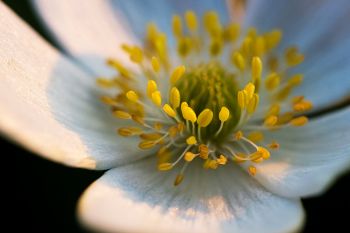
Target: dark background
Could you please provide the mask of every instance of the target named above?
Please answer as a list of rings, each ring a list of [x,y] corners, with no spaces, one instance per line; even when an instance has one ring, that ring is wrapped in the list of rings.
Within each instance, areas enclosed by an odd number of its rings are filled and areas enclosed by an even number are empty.
[[[87,232],[81,228],[76,220],[76,204],[80,195],[91,183],[104,173],[100,171],[91,171],[80,169],[66,167],[43,159],[19,147],[4,139],[0,138],[2,179],[0,192],[4,197],[1,201],[1,205],[0,212],[5,215],[5,219],[1,218],[1,228],[5,230],[7,226],[11,230],[2,232],[36,232],[40,233],[55,232]],[[319,197],[309,198],[302,201],[307,214],[307,221],[303,232],[323,232],[327,229],[332,229],[332,232],[348,232],[349,227],[350,187],[350,173],[337,181],[328,192]],[[5,0],[4,2],[8,5],[50,42],[55,45],[48,37],[30,5],[27,0]]]

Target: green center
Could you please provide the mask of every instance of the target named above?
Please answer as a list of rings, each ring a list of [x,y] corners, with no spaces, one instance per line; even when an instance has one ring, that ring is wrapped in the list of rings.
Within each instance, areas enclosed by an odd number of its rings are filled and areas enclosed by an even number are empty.
[[[207,64],[202,64],[189,68],[185,75],[176,83],[176,86],[179,90],[181,94],[181,102],[185,101],[196,112],[197,116],[205,109],[208,108],[214,112],[214,118],[210,125],[201,129],[203,140],[218,143],[222,142],[233,130],[238,123],[240,116],[240,111],[237,102],[237,98],[238,86],[235,80],[235,76],[231,73],[224,69],[220,63],[209,63]],[[224,127],[221,132],[217,137],[213,137],[219,128],[221,123],[218,116],[221,109],[221,107],[227,107],[230,111],[230,118],[224,123]]]

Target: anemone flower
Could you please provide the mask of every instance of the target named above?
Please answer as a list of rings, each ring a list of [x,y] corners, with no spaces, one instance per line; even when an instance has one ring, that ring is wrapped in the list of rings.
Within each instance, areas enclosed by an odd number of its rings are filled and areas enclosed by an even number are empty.
[[[258,0],[230,2],[218,1],[135,1],[58,1],[35,0],[34,5],[48,28],[65,53],[61,53],[43,40],[2,3],[0,3],[0,77],[0,128],[5,135],[29,149],[48,159],[71,166],[108,171],[85,191],[78,205],[78,211],[81,222],[94,229],[109,232],[250,232],[290,232],[300,229],[305,215],[299,198],[318,194],[327,188],[337,176],[346,170],[350,163],[350,107],[345,107],[334,112],[324,111],[349,97],[350,83],[349,27],[344,23],[350,14],[350,4],[345,0],[330,1],[308,0]]]

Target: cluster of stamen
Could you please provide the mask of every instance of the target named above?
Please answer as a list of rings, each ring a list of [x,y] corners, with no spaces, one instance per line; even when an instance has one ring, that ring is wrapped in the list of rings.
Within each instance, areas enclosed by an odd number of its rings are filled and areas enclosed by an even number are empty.
[[[180,166],[174,185],[180,184],[189,165],[195,161],[201,162],[204,169],[216,169],[227,164],[231,161],[238,164],[245,163],[247,171],[254,176],[258,171],[254,165],[270,158],[270,151],[279,149],[278,141],[265,142],[264,133],[284,127],[303,126],[309,121],[302,113],[312,108],[312,103],[301,96],[290,97],[293,89],[301,84],[303,78],[301,74],[290,75],[290,69],[300,64],[305,59],[295,46],[287,48],[282,56],[278,56],[275,51],[282,37],[282,33],[278,29],[258,35],[256,28],[248,28],[244,34],[238,24],[232,23],[226,26],[222,25],[216,13],[212,11],[205,13],[203,17],[203,27],[200,27],[197,15],[191,11],[187,11],[183,18],[178,15],[173,16],[172,27],[175,40],[178,62],[170,59],[166,35],[158,30],[155,24],[149,24],[143,46],[131,45],[122,45],[123,50],[127,53],[131,61],[139,66],[141,74],[132,71],[115,59],[109,59],[106,63],[117,71],[118,75],[111,79],[99,77],[97,82],[101,87],[118,89],[115,96],[102,96],[101,100],[111,107],[113,115],[117,118],[130,121],[130,125],[117,129],[119,135],[126,137],[136,136],[140,138],[139,148],[145,150],[154,149],[158,159],[158,169],[163,172]],[[144,88],[139,76],[146,78]]]

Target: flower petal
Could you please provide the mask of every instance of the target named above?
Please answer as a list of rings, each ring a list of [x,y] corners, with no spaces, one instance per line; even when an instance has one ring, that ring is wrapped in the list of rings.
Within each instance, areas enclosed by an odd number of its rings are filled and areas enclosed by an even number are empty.
[[[156,161],[152,158],[148,158],[142,161],[108,171],[105,175],[89,187],[80,200],[78,212],[83,223],[92,228],[109,232],[140,232],[145,233],[152,232],[183,233],[187,232],[200,233],[208,233],[231,232],[240,233],[289,232],[300,227],[303,220],[303,210],[299,201],[282,198],[268,192],[236,166],[226,166],[214,171],[206,171],[198,164],[193,164],[186,172],[186,176],[182,184],[177,187],[172,186],[176,171],[171,171],[167,174],[158,172],[156,168]]]
[[[270,0],[254,0],[248,1],[247,14],[245,20],[245,26],[256,26],[259,30],[264,31],[280,27],[283,31],[282,49],[289,45],[297,45],[305,55],[305,62],[293,71],[305,73],[305,80],[301,87],[296,90],[296,94],[302,94],[313,101],[316,109],[327,107],[342,101],[350,97],[350,55],[348,51],[350,48],[350,28],[346,23],[350,18],[350,3],[346,0],[337,0],[333,1],[321,0],[297,0],[293,1],[283,0],[278,1]]]
[[[336,177],[345,171],[349,170],[350,166],[350,107],[328,116],[313,120],[306,126],[297,129],[287,128],[272,132],[267,137],[267,142],[277,139],[280,143],[281,147],[278,152],[273,152],[270,159],[260,164],[256,165],[258,171],[256,177],[259,182],[269,190],[277,194],[287,197],[298,197],[318,194],[326,189]]]
[[[127,57],[121,51],[120,45],[123,43],[132,43],[136,40],[125,27],[125,23],[121,17],[116,18],[109,1],[94,0],[88,1],[82,0],[68,1],[54,0],[50,1],[42,0],[33,0],[34,5],[43,19],[46,25],[57,41],[65,50],[88,68],[93,70],[97,75],[111,75],[110,70],[106,69],[105,59],[109,57],[116,57],[123,60],[124,64],[128,62]]]
[[[137,0],[131,0],[127,1],[112,1],[113,6],[117,12],[122,12],[126,17],[131,29],[135,32],[138,38],[144,38],[145,29],[148,22],[155,22],[161,31],[165,32],[169,36],[167,37],[172,43],[173,41],[172,29],[171,27],[172,15],[177,14],[184,14],[186,10],[194,10],[200,18],[203,14],[203,13],[209,10],[213,10],[217,11],[222,22],[228,22],[230,15],[229,17],[226,1],[208,0],[202,0],[199,2],[196,0],[170,0],[166,1],[150,0],[139,1]]]
[[[95,87],[95,78],[90,74],[82,71],[78,68],[68,59],[61,55],[46,43],[16,16],[0,1],[0,30],[2,34],[0,38],[0,101],[0,130],[17,142],[47,158],[73,166],[102,169],[107,168],[133,160],[140,157],[139,152],[134,146],[129,146],[132,141],[118,138],[113,128],[116,124],[105,106],[98,102],[99,94]]]

